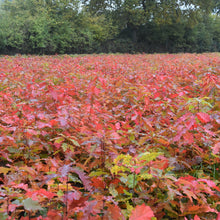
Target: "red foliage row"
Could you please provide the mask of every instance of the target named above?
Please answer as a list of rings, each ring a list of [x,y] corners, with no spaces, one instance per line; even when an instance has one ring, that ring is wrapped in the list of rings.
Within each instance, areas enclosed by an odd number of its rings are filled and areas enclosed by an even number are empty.
[[[66,56],[30,56],[0,57],[0,219],[121,219],[169,219],[220,219],[220,179],[219,168],[220,156],[220,59],[219,54],[181,54],[177,55],[110,55],[74,57]]]

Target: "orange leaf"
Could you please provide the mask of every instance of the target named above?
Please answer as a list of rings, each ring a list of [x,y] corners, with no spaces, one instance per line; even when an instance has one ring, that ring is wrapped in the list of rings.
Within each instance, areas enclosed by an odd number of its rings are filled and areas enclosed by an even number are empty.
[[[94,177],[91,179],[92,183],[91,185],[92,185],[97,188],[101,188],[104,189],[105,188],[105,184],[101,178],[99,177]]]
[[[183,212],[185,215],[188,214],[193,214],[212,212],[216,213],[216,210],[211,208],[207,205],[191,205],[193,206],[189,206],[185,207]]]
[[[151,123],[147,118],[143,118],[143,120],[145,127],[151,131],[155,130],[154,129]]]
[[[47,216],[49,220],[61,220],[62,218],[62,216],[58,211],[54,210],[50,210],[49,212],[48,210]]]
[[[151,166],[154,168],[162,170],[166,169],[169,165],[169,161],[166,159],[165,159],[161,161],[153,161]]]
[[[117,220],[123,220],[124,218],[123,213],[122,215],[121,210],[117,205],[111,204],[107,204],[107,206],[108,208],[104,218],[104,220],[112,219]]]
[[[142,205],[135,206],[137,207],[133,210],[132,209],[131,215],[129,219],[130,220],[151,220],[152,217],[154,217],[154,214],[150,207],[145,205],[146,204],[142,204]]]
[[[167,140],[160,138],[161,139],[156,139],[157,142],[161,144],[166,146],[170,144],[169,143]]]

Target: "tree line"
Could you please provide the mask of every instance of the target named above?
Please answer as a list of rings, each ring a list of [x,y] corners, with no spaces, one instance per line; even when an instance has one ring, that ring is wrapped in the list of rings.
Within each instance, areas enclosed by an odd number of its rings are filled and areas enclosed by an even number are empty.
[[[23,53],[28,54],[61,54],[65,53],[72,54],[76,53],[80,54],[85,53],[113,53],[117,52],[126,53],[141,53],[168,52],[172,53],[183,52],[209,52],[220,51],[220,0],[108,0],[0,0],[0,54],[7,54]]]

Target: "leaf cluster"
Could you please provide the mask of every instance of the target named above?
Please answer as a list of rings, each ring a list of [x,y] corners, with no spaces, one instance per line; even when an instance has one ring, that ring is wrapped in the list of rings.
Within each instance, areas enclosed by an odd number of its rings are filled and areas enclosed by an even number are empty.
[[[220,101],[219,54],[187,54],[123,55],[51,56],[5,56],[0,58],[0,208],[0,219],[114,219],[218,219],[220,208],[220,177],[219,173],[220,155]]]

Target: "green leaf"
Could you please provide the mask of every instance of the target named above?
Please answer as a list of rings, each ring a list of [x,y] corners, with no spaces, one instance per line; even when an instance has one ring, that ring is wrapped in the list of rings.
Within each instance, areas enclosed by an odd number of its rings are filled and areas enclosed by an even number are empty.
[[[90,177],[99,176],[105,175],[109,173],[99,170],[96,171],[92,171],[89,175]]]
[[[116,190],[114,185],[112,183],[109,188],[109,190],[110,194],[114,197],[118,196],[118,191]]]
[[[75,183],[77,183],[75,182],[81,183],[81,180],[77,177],[71,174],[69,174],[69,180]]]
[[[20,149],[18,148],[11,147],[7,147],[7,150],[11,153],[20,153]]]
[[[193,105],[189,105],[188,107],[189,111],[195,108],[195,106]]]
[[[133,141],[135,140],[135,138],[134,134],[131,134],[129,137],[130,140]]]
[[[161,153],[154,152],[150,153],[148,152],[143,153],[139,154],[139,160],[143,160],[147,162],[148,162],[152,161],[158,157]]]
[[[58,197],[62,197],[64,194],[62,190],[59,190],[57,193]]]
[[[24,208],[29,211],[32,211],[43,210],[38,201],[35,201],[30,198],[26,199],[23,201]]]
[[[137,175],[131,174],[129,176],[128,174],[128,179],[127,183],[129,184],[127,184],[129,188],[134,188],[137,184]]]
[[[131,198],[132,198],[132,193],[131,193],[124,189],[124,194],[125,194]]]
[[[0,219],[3,220],[7,220],[9,216],[8,217],[7,213],[0,213]]]
[[[147,173],[144,173],[139,175],[141,178],[141,179],[146,180],[147,179],[151,179],[153,177],[152,174]]]
[[[70,146],[66,143],[63,143],[62,146],[63,151],[65,152],[69,147]]]
[[[127,175],[126,177],[122,176],[119,178],[121,182],[126,183],[127,183],[128,179],[127,180]]]
[[[13,201],[12,204],[18,205],[18,206],[22,205],[21,201],[20,201],[17,199]]]
[[[73,139],[69,139],[74,145],[80,147],[80,145],[77,141]]]

